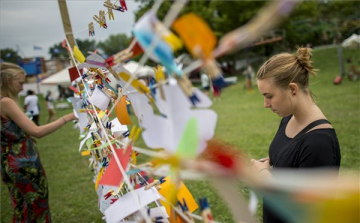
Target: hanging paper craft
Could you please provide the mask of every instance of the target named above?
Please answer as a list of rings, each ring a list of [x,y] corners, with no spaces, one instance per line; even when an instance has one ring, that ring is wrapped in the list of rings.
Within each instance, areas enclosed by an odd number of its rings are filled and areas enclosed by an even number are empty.
[[[200,140],[197,149],[196,147],[197,154],[201,153],[206,147],[206,141],[211,139],[213,137],[216,124],[217,116],[214,111],[207,109],[189,109],[192,107],[188,99],[177,85],[165,85],[163,88],[166,100],[164,101],[159,94],[155,94],[155,103],[162,115],[158,115],[147,113],[142,120],[142,125],[145,130],[142,134],[144,141],[149,148],[163,148],[169,152],[174,154],[178,147],[185,128],[188,122],[191,118],[195,118],[197,120],[199,140]]]
[[[99,182],[100,185],[117,186],[119,186],[123,179],[123,175],[122,175],[114,157],[114,155],[112,155],[108,166]],[[121,165],[125,172],[127,166],[129,162],[130,156],[132,152],[132,145],[130,144],[124,154],[124,149],[115,149],[116,154],[119,159]]]
[[[116,201],[114,204],[110,205],[110,207],[105,210],[105,214],[106,222],[109,223],[117,223],[121,221],[121,220],[137,211],[141,208],[159,199],[160,199],[160,197],[159,193],[155,190],[144,190],[144,187],[132,191],[135,193],[135,199],[133,194],[129,193],[126,194]]]
[[[185,200],[190,212],[194,212],[198,207],[198,206],[192,195],[183,182],[180,182],[180,185],[176,195],[177,200],[183,202],[183,200]],[[165,182],[161,184],[161,189],[158,190],[160,194],[164,197],[168,197],[168,195],[172,193],[174,188],[175,183],[173,181],[172,182],[170,177],[166,177],[164,180]],[[161,203],[166,209],[167,214],[170,216],[170,207],[168,203],[161,200],[160,201]]]
[[[182,48],[183,46],[181,39],[180,39],[166,27],[163,23],[159,22],[158,22],[156,23],[155,24],[155,28],[154,28],[157,35],[158,35],[166,42],[170,45],[173,51],[174,52]]]
[[[110,101],[110,97],[104,93],[97,87],[96,87],[90,99],[92,103],[103,111],[105,111],[107,108]]]
[[[99,55],[95,53],[91,52],[89,56],[87,56],[86,61],[79,65],[79,68],[89,67],[94,68],[99,68],[106,69],[106,63],[104,59]]]
[[[76,45],[73,47],[73,53],[75,58],[81,63],[82,63],[84,62],[86,58],[85,57],[82,53],[78,48]]]
[[[187,158],[193,159],[196,157],[197,153],[197,149],[199,145],[199,134],[198,136],[199,131],[198,126],[197,119],[193,117],[189,119],[184,130],[183,134],[176,151],[176,155],[181,157],[182,158],[189,159]]]
[[[115,112],[118,119],[122,125],[132,125],[132,123],[128,114],[126,100],[126,96],[123,96],[120,100],[120,102],[116,105]]]
[[[72,67],[68,69],[70,77],[70,81],[72,82],[78,78],[81,77],[82,71],[82,69],[79,69],[79,73],[77,67]]]
[[[148,49],[151,45],[154,40],[156,42],[155,47],[153,54],[149,54],[151,58],[156,61],[160,61],[166,69],[171,76],[174,72],[175,73],[180,76],[182,72],[177,66],[174,60],[174,56],[171,48],[168,43],[167,43],[160,38],[154,30],[158,23],[161,23],[151,11],[144,14],[138,21],[135,25],[133,31],[135,36],[139,42],[143,49]]]
[[[189,52],[195,57],[199,57],[200,52],[204,58],[210,58],[213,50],[216,45],[216,38],[214,34],[208,25],[200,17],[193,13],[189,13],[176,20],[173,24],[174,29],[180,36],[184,42]]]

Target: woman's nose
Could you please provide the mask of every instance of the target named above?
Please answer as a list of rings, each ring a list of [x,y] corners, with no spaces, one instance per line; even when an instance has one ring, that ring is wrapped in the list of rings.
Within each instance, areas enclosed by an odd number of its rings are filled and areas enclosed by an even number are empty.
[[[269,108],[270,107],[270,103],[268,102],[267,101],[265,98],[264,102],[264,106],[265,108]]]

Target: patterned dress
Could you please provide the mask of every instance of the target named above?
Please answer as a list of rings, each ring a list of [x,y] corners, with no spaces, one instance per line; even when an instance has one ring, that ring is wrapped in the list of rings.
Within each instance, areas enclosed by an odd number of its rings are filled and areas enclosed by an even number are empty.
[[[1,172],[2,180],[8,187],[14,211],[13,222],[51,222],[51,218],[48,201],[48,186],[45,171],[40,161],[40,157],[36,145],[36,141],[27,134],[11,120],[1,117]]]

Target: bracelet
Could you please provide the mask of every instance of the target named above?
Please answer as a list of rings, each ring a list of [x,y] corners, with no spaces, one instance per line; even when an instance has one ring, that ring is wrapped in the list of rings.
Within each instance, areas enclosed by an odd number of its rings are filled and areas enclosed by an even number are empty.
[[[64,117],[63,115],[62,118],[64,122],[65,125],[67,122],[65,118]]]
[[[258,173],[259,175],[260,173],[261,172],[264,170],[266,170],[270,171],[270,168],[263,168],[259,170]]]

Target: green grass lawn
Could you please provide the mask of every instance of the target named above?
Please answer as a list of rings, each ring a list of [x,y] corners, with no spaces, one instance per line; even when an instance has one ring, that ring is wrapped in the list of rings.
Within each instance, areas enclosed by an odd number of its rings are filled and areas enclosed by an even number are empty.
[[[65,127],[53,134],[37,140],[43,164],[46,170],[49,183],[50,203],[53,221],[58,222],[76,223],[81,222],[103,222],[101,213],[97,205],[97,196],[94,189],[93,174],[88,168],[89,162],[87,157],[81,157],[78,151],[79,145],[79,131],[72,129],[72,124],[68,123]],[[350,170],[359,170],[360,148],[360,81],[352,82],[344,79],[341,85],[335,86],[332,81],[340,72],[336,48],[315,51],[313,57],[316,68],[320,69],[317,79],[311,79],[311,88],[316,97],[316,101],[327,117],[331,121],[337,132],[341,147],[342,158],[341,167],[341,174]],[[263,99],[256,89],[250,95],[244,88],[244,77],[239,77],[239,83],[224,90],[220,100],[215,102],[212,108],[218,113],[218,120],[215,137],[224,141],[247,153],[250,157],[259,158],[267,155],[268,147],[278,127],[280,118],[269,110],[263,108]],[[215,220],[222,222],[234,222],[226,205],[208,183],[204,181],[186,181],[185,183],[196,199],[200,197],[208,197]],[[12,209],[7,189],[1,182],[1,222],[11,222]],[[344,50],[344,58],[354,57],[356,61],[360,61],[359,51],[353,50]],[[41,123],[45,123],[47,117],[44,100],[41,100]],[[57,117],[61,116],[72,111],[72,109],[57,111]],[[248,188],[239,185],[239,191],[247,196]],[[145,149],[145,145],[141,139],[135,145]],[[258,214],[259,222],[261,219],[260,203]],[[349,64],[345,64],[347,69]]]

